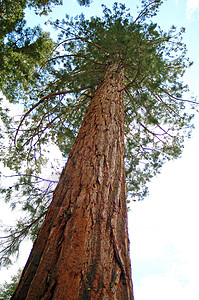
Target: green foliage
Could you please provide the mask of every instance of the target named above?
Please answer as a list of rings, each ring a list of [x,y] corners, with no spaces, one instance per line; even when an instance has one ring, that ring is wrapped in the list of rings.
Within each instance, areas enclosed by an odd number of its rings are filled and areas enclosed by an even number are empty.
[[[11,278],[11,282],[9,283],[5,282],[1,287],[0,285],[0,299],[3,300],[10,300],[15,290],[21,275],[21,270],[19,270],[16,275],[12,276]]]
[[[62,2],[58,0],[22,0],[18,1],[10,0],[2,0],[0,3],[0,40],[1,44],[0,51],[0,88],[6,96],[10,97],[14,93],[20,93],[21,88],[25,89],[27,85],[32,84],[36,82],[35,73],[38,68],[46,58],[47,53],[53,49],[54,44],[47,33],[43,33],[39,26],[32,29],[26,27],[26,23],[24,19],[25,14],[24,11],[26,7],[33,7],[35,11],[41,14],[45,12],[49,12],[52,4],[61,4]]]
[[[22,22],[16,29],[16,30],[7,36],[6,41],[0,48],[0,67],[0,87],[4,94],[11,100],[17,97],[15,95],[19,95],[21,89],[25,90],[28,86],[32,86],[36,83],[38,78],[37,71],[38,68],[43,62],[46,58],[47,53],[54,48],[54,42],[50,39],[48,34],[42,32],[40,28],[36,27],[33,29],[28,28],[24,28],[25,22]]]
[[[7,0],[2,0],[0,3],[0,26],[1,30],[0,35],[0,40],[2,41],[8,33],[11,33],[19,23],[23,20],[24,16],[24,10],[26,6],[26,1],[24,0],[19,1]]]
[[[80,4],[78,5],[85,6],[89,6],[90,5],[92,1],[90,0],[78,0],[76,1]]]
[[[23,45],[24,38],[20,42],[20,49],[25,47],[21,61],[28,55],[23,67],[24,77],[16,58],[10,61],[5,72],[8,79],[11,73],[15,79],[12,83],[10,79],[2,83],[3,90],[10,101],[21,104],[24,109],[23,116],[20,120],[9,118],[7,108],[1,110],[3,135],[8,137],[8,143],[4,146],[1,156],[2,164],[11,171],[10,175],[14,181],[2,187],[2,192],[12,207],[18,206],[28,213],[28,217],[19,221],[16,228],[10,230],[5,240],[2,244],[2,263],[9,263],[11,253],[18,251],[20,241],[29,234],[34,238],[50,202],[55,182],[45,179],[43,175],[48,164],[47,150],[51,144],[55,144],[61,152],[63,157],[67,158],[80,126],[86,110],[96,90],[104,80],[104,75],[109,64],[118,64],[118,72],[123,71],[125,75],[124,91],[125,109],[125,156],[127,185],[130,198],[141,200],[147,193],[147,182],[158,172],[165,161],[178,157],[182,152],[184,138],[190,135],[192,115],[185,110],[187,102],[182,96],[188,89],[182,83],[181,78],[186,70],[191,64],[186,56],[186,48],[182,41],[183,28],[178,33],[174,26],[167,32],[163,32],[159,26],[150,20],[156,14],[162,1],[142,1],[142,8],[137,17],[133,18],[123,4],[114,4],[112,11],[104,6],[104,13],[102,18],[96,17],[86,20],[83,15],[70,19],[67,15],[65,20],[52,22],[51,25],[58,30],[59,37],[53,52],[51,42],[39,30],[35,33],[37,37],[41,35],[41,40],[46,41],[40,48],[32,33],[26,32],[31,41],[28,45],[32,47],[30,51]],[[15,35],[7,41],[7,47],[16,54],[14,46],[16,42]],[[52,166],[51,171],[57,174],[59,170],[54,171]],[[15,70],[19,70],[19,77]],[[45,181],[49,186],[44,186]]]
[[[0,5],[0,19],[1,33],[1,37],[6,35],[8,33],[12,32],[17,24],[24,19],[24,12],[25,8],[33,8],[37,14],[46,14],[52,11],[52,6],[55,5],[60,5],[62,4],[62,0],[17,0],[19,1],[11,0],[1,0]]]

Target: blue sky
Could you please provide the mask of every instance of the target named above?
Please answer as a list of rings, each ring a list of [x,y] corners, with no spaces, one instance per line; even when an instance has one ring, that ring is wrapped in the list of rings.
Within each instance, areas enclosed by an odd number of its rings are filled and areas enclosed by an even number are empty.
[[[199,299],[199,286],[198,282],[199,274],[199,245],[198,236],[199,222],[198,213],[199,209],[198,182],[199,158],[199,115],[195,119],[195,128],[192,138],[185,143],[185,147],[182,157],[175,161],[171,161],[164,166],[160,175],[153,179],[149,186],[150,195],[142,202],[133,203],[129,215],[129,231],[131,247],[132,274],[134,285],[135,300],[179,300],[194,300]],[[199,27],[199,0],[166,0],[161,7],[158,15],[155,19],[158,24],[166,31],[171,25],[175,25],[179,28],[183,26],[186,30],[184,37],[184,41],[187,45],[189,57],[194,61],[194,65],[186,73],[184,79],[189,85],[191,91],[195,96],[199,96],[199,83],[198,79],[199,69],[199,41],[198,37]],[[102,11],[101,4],[105,3],[110,9],[115,1],[99,0],[93,0],[93,4],[89,7],[80,7],[74,0],[63,0],[65,6],[61,7],[56,7],[53,11],[52,18],[56,18],[63,19],[66,13],[74,16],[82,12],[88,17],[92,15],[100,15]],[[127,6],[133,13],[140,1],[128,1],[119,1]],[[24,263],[27,258],[26,244],[22,249],[23,254],[19,262],[15,268]],[[27,16],[30,25],[36,22],[41,22],[40,18],[33,18],[29,12]],[[10,273],[3,270],[0,274],[0,280],[8,278]]]

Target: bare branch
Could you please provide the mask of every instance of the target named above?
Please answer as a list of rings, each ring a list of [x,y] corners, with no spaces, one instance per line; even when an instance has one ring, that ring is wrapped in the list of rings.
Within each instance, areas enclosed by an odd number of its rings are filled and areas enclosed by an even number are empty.
[[[8,178],[17,177],[24,176],[35,177],[33,178],[39,179],[43,181],[57,183],[58,181],[51,180],[40,177],[32,174],[22,174],[18,175],[13,175],[5,176],[3,177]]]
[[[133,25],[144,15],[148,8],[154,4],[157,4],[158,0],[155,0],[149,3],[149,4],[144,7],[144,8],[139,14],[133,23]]]
[[[177,101],[185,102],[199,105],[199,102],[194,101],[186,99],[179,98],[174,96],[167,91],[166,91],[162,88],[160,88],[161,90],[171,98]]]

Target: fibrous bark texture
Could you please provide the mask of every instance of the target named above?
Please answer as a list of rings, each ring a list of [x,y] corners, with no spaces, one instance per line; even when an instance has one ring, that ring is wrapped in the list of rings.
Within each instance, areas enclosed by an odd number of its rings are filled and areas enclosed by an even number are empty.
[[[101,299],[132,300],[133,296],[129,252],[129,244],[127,230],[127,216],[124,159],[124,119],[123,74],[122,70],[112,65],[108,70],[101,86],[97,89],[89,107],[54,194],[54,197],[46,217],[34,245],[18,286],[11,300],[28,299],[26,300],[46,299],[66,300]]]

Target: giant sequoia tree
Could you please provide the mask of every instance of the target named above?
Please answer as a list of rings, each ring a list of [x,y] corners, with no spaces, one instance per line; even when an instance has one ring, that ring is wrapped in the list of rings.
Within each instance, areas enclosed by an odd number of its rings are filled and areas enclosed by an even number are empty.
[[[142,199],[146,194],[146,183],[158,171],[165,160],[178,157],[181,152],[185,133],[189,129],[192,116],[186,113],[183,92],[187,90],[180,79],[190,63],[186,56],[186,49],[181,38],[183,28],[178,34],[173,26],[166,34],[150,18],[155,15],[162,1],[143,1],[142,9],[136,18],[132,18],[125,6],[115,4],[112,11],[104,7],[103,18],[93,17],[87,21],[82,14],[74,19],[58,20],[52,24],[60,33],[57,45],[40,67],[34,70],[34,80],[23,89],[21,83],[12,91],[12,99],[24,104],[24,116],[13,124],[6,111],[1,111],[5,131],[13,143],[5,147],[2,159],[5,165],[13,171],[12,178],[16,178],[12,186],[4,187],[0,190],[6,194],[6,199],[11,201],[15,197],[12,205],[18,204],[30,215],[24,220],[20,220],[15,228],[3,239],[2,263],[10,263],[10,255],[17,251],[21,240],[28,234],[36,240],[18,286],[11,299],[133,299],[127,227],[127,190],[131,199]],[[41,175],[46,162],[45,151],[51,143],[56,144],[67,161],[57,186],[53,192],[53,181],[47,180],[48,184],[46,190],[42,184],[45,180]]]

